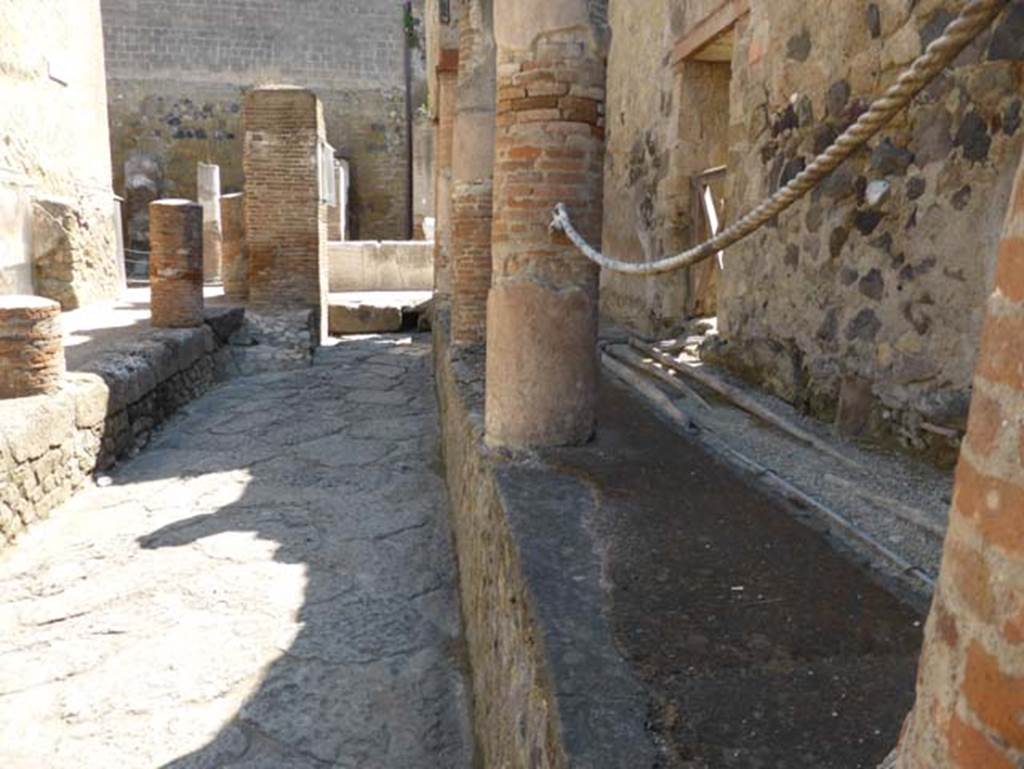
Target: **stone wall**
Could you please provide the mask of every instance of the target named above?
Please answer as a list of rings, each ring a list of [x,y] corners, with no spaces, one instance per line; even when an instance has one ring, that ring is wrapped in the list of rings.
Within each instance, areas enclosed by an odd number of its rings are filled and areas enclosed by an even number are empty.
[[[709,354],[775,393],[827,420],[843,405],[857,433],[890,439],[949,462],[964,426],[975,350],[993,266],[993,256],[1015,164],[1024,143],[1021,90],[1024,70],[1024,2],[1013,0],[1001,18],[867,148],[833,174],[814,194],[745,243],[727,251],[718,295],[721,343]],[[819,7],[797,0],[752,0],[736,28],[730,71],[726,215],[733,219],[790,179],[862,111],[944,28],[964,2],[832,4],[824,21]],[[704,74],[687,61],[677,71],[670,50],[718,3],[692,2],[673,10],[657,0],[629,3],[611,2],[614,35],[609,74],[609,159],[606,170],[605,248],[617,256],[641,259],[678,251],[697,240],[687,187],[689,175],[718,161],[712,137],[722,129],[715,120],[687,142],[686,94]],[[603,308],[614,319],[648,333],[672,331],[685,318],[689,297],[684,273],[649,280],[604,276]]]
[[[403,15],[401,4],[386,0],[353,3],[328,0],[249,0],[241,2],[102,0],[107,51],[115,187],[131,200],[134,191],[156,186],[159,196],[195,197],[197,161],[219,164],[226,193],[243,189],[241,111],[244,92],[253,86],[271,83],[293,83],[314,90],[323,103],[329,143],[352,164],[351,220],[354,234],[366,238],[406,237],[409,229],[406,181],[409,171],[407,140]],[[143,208],[130,204],[126,224],[131,247],[145,247]]]
[[[1024,535],[1024,345],[1024,172],[1022,160],[997,257],[995,289],[990,298],[979,351],[968,432],[960,458],[940,576],[927,627],[918,678],[917,701],[903,731],[895,767],[901,769],[1015,769],[1024,763]]]
[[[348,241],[328,243],[329,287],[330,292],[363,291],[429,291],[433,289],[433,265],[434,245],[432,241]]]
[[[208,314],[208,325],[192,329],[149,331],[115,349],[107,351],[75,373],[68,374],[61,389],[54,394],[0,401],[0,547],[13,541],[20,532],[65,501],[96,472],[107,469],[120,458],[132,455],[148,443],[153,430],[183,405],[198,397],[229,372],[231,363],[226,340],[241,322],[241,310],[221,310]]]
[[[101,26],[99,0],[84,0],[70,4],[54,0],[5,0],[0,5],[0,97],[0,139],[0,293],[36,293],[57,300],[66,310],[116,295],[120,287],[118,273]]]

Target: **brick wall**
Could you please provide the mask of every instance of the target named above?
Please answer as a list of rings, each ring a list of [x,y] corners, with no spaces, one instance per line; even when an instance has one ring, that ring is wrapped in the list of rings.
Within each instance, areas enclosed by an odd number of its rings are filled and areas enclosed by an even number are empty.
[[[454,141],[459,150],[453,159],[450,209],[451,227],[452,315],[452,339],[457,344],[481,343],[485,340],[486,318],[486,303],[491,281],[491,244],[496,87],[496,62],[492,7],[490,0],[474,0],[463,4],[459,19],[459,69],[456,94]]]
[[[1024,172],[1022,160],[996,265],[996,289],[990,299],[979,352],[968,431],[960,458],[940,580],[929,620],[919,674],[918,701],[906,727],[898,766],[904,769],[1014,769],[1024,764],[1024,345]]]
[[[323,101],[328,141],[352,161],[352,235],[370,238],[403,238],[408,229],[407,174],[403,16],[401,5],[391,0],[363,0],[357,3],[328,0],[226,0],[214,3],[200,0],[103,0],[108,70],[115,189],[152,184],[161,196],[195,197],[195,164],[202,161],[220,164],[225,192],[242,189],[241,107],[245,90],[263,83],[293,83],[313,90]],[[144,222],[133,228],[131,221],[140,212],[136,206],[125,219],[129,236],[145,232]],[[124,175],[125,161],[149,172]]]
[[[326,207],[319,200],[317,146],[324,130],[322,107],[314,94],[304,89],[279,87],[253,90],[247,94],[244,108],[246,193],[245,216],[248,249],[249,299],[253,306],[279,308],[322,308],[326,298]]]

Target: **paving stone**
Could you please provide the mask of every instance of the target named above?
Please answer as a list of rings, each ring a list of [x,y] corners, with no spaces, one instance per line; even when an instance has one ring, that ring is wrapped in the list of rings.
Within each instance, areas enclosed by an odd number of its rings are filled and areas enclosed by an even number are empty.
[[[7,767],[131,767],[308,769],[327,766],[429,769],[473,766],[462,662],[453,650],[461,647],[455,564],[450,548],[444,485],[436,473],[437,418],[432,401],[427,341],[380,337],[324,349],[312,368],[236,380],[201,399],[172,421],[150,449],[116,469],[110,485],[85,490],[33,529],[0,559],[6,601],[0,608],[0,765]]]

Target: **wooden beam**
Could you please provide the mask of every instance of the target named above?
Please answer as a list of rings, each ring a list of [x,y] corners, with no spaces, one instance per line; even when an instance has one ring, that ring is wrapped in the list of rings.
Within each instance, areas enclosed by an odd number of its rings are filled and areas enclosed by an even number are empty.
[[[738,20],[750,12],[750,0],[724,0],[719,6],[696,24],[676,42],[673,54],[673,65],[677,66],[687,60],[705,60],[722,61],[724,54],[722,45],[715,46],[724,38],[728,39]],[[704,58],[699,55],[707,48],[712,48],[712,57]]]

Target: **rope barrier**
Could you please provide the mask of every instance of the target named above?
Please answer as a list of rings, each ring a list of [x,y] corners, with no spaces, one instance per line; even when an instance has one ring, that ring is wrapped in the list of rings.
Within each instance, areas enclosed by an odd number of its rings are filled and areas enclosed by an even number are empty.
[[[573,226],[567,207],[562,202],[555,205],[551,227],[564,233],[583,255],[605,269],[628,274],[653,275],[688,267],[706,259],[749,236],[783,212],[813,189],[843,162],[872,138],[987,27],[1009,0],[972,0],[946,29],[879,99],[827,149],[785,186],[729,227],[703,243],[679,254],[651,262],[628,262],[608,257],[593,248]]]

